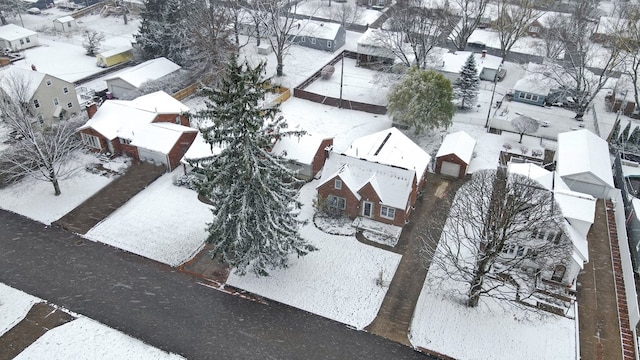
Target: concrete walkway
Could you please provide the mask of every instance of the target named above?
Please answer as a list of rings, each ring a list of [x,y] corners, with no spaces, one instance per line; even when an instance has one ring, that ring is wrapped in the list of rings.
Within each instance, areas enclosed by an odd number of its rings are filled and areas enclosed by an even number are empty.
[[[80,234],[85,234],[93,227],[120,207],[139,192],[145,188],[164,173],[166,169],[164,166],[156,166],[150,163],[142,162],[131,166],[125,174],[116,179],[77,207],[54,223],[64,229]]]
[[[439,216],[443,217],[448,215],[448,204],[447,197],[454,196],[457,189],[463,184],[465,180],[456,180],[446,179],[434,174],[429,174],[423,192],[423,197],[417,201],[415,209],[410,218],[410,223],[405,226],[396,248],[403,256],[390,285],[376,319],[365,329],[370,332],[409,346],[408,333],[411,320],[427,274],[429,259],[421,258],[421,235],[434,216]],[[438,239],[442,229],[429,228],[425,230],[433,232],[428,237]]]

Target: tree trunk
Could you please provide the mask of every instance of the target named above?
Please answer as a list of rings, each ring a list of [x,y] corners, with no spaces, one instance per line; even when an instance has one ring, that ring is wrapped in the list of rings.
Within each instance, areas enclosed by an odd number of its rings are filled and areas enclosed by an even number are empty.
[[[522,141],[524,133],[520,133],[520,136],[519,143],[522,143]]]
[[[58,179],[54,177],[51,181],[53,185],[55,193],[55,196],[59,196],[61,193],[60,187],[59,186]]]
[[[126,13],[123,14],[124,24],[126,25],[128,24],[128,20],[127,15]]]
[[[484,276],[479,272],[476,272],[472,281],[471,282],[471,287],[469,293],[469,297],[467,303],[467,307],[477,307],[479,303],[480,295],[482,290],[483,280]]]
[[[276,76],[279,77],[283,76],[283,66],[284,68],[283,62],[280,55],[279,57],[278,55],[277,64],[277,69]]]

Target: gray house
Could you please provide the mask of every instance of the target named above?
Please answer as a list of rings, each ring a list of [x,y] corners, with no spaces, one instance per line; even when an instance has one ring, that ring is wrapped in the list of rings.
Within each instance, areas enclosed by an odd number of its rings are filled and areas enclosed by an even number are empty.
[[[513,89],[513,101],[536,105],[543,106],[552,89],[558,85],[547,74],[543,66],[531,63],[528,66],[526,75],[515,83]]]
[[[166,76],[179,70],[180,66],[163,57],[149,60],[136,66],[117,73],[112,77],[105,79],[108,89],[115,98],[122,98],[129,92],[134,91],[141,87],[145,82],[158,80]]]
[[[325,51],[333,52],[345,44],[346,32],[342,25],[333,23],[326,23],[307,21],[303,21],[301,20],[296,23],[291,30],[290,40],[299,45]]]

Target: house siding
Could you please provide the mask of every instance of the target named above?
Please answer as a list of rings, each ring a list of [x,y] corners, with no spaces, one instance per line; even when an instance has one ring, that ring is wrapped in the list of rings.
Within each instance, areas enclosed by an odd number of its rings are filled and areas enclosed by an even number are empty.
[[[315,176],[323,167],[327,156],[325,149],[333,145],[333,139],[324,139],[321,143],[314,156],[312,164],[312,172],[311,176]]]
[[[512,101],[530,104],[535,105],[543,106],[546,99],[547,94],[544,95],[531,93],[523,91],[518,90],[514,90],[513,95],[513,99]],[[523,96],[529,95],[533,96],[537,96],[538,98],[536,101],[527,99],[523,97],[519,97],[522,95]]]
[[[53,116],[56,108],[52,99],[57,98],[60,106],[65,110],[63,117],[65,120],[76,114],[80,114],[81,110],[74,84],[49,75],[45,75],[41,83],[40,83],[31,99],[31,105],[36,115],[41,115],[44,121],[50,124],[60,119]],[[40,107],[35,109],[34,100],[38,100]],[[69,91],[65,94],[63,90],[66,87]],[[51,81],[51,86],[47,86],[47,81]],[[71,108],[67,107],[69,103],[73,104]]]
[[[178,166],[180,165],[180,161],[195,139],[198,132],[190,132],[188,133],[183,133],[175,144],[170,151],[168,155],[169,162],[169,166],[170,170],[174,170]]]
[[[183,126],[190,127],[190,123],[188,118],[186,114],[160,114],[151,122],[156,123],[164,122],[169,123],[176,123],[176,117],[180,116],[180,122],[179,124]]]
[[[340,177],[336,176],[322,185],[317,189],[319,196],[325,199],[330,195],[341,197],[346,199],[346,207],[343,213],[350,218],[354,219],[359,216],[360,206],[360,202],[344,183],[341,189],[334,189],[334,183],[335,179],[340,179]]]
[[[371,202],[373,206],[371,219],[384,223],[402,227],[405,223],[407,219],[408,213],[403,209],[387,206],[387,207],[395,209],[395,214],[394,219],[389,219],[381,216],[381,207],[387,205],[381,204],[381,200],[371,184],[369,182],[358,191],[361,196],[360,207],[358,216],[363,216],[362,211],[363,202],[366,201]]]

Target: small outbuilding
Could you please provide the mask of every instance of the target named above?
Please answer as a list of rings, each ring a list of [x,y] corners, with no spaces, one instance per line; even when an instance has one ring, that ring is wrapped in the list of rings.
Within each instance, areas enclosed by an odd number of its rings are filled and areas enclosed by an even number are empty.
[[[438,70],[446,77],[454,83],[459,78],[461,71],[470,55],[473,55],[478,73],[478,77],[482,80],[494,81],[496,79],[499,69],[501,68],[503,59],[497,56],[489,55],[484,51],[480,53],[475,53],[468,51],[457,51],[453,53],[446,53],[442,55],[442,65]]]
[[[343,26],[339,24],[308,21],[302,21],[302,20],[293,26],[291,40],[295,43],[299,45],[325,51],[333,52],[340,47],[344,46],[346,38],[346,32]]]
[[[14,24],[7,24],[9,25],[0,26],[0,47],[3,49],[9,49],[15,52],[40,45],[39,44],[37,32],[27,29]]]
[[[76,19],[71,16],[64,16],[53,20],[54,25],[54,29],[57,31],[64,32],[69,32],[75,30],[77,27]]]
[[[282,156],[290,161],[288,165],[294,171],[296,171],[297,177],[306,180],[312,179],[317,174],[318,174],[324,165],[326,159],[333,146],[333,138],[307,134],[300,137],[293,136],[280,138],[273,147],[272,153],[277,155]]]
[[[556,163],[556,170],[561,177],[571,190],[588,194],[598,198],[609,198],[611,191],[615,188],[613,180],[611,159],[607,142],[589,130],[583,129],[558,134],[558,146],[555,157]]]
[[[473,157],[473,153],[476,145],[476,141],[464,131],[448,134],[445,138],[436,155],[436,164],[435,171],[436,173],[456,178],[460,178],[465,176],[469,165]]]

